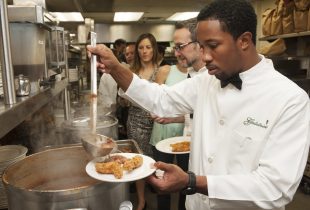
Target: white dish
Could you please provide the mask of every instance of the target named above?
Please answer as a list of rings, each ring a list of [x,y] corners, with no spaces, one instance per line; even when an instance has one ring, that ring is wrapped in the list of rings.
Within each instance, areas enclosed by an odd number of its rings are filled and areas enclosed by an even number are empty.
[[[0,146],[0,165],[7,165],[8,162],[12,162],[17,160],[20,158],[24,157],[28,151],[29,150],[25,147],[20,145],[6,145],[4,146]]]
[[[139,180],[144,178],[150,175],[155,172],[155,168],[152,167],[155,162],[155,160],[150,157],[141,154],[133,153],[114,153],[116,154],[112,154],[109,156],[117,155],[121,155],[127,158],[131,158],[135,156],[135,155],[139,155],[142,156],[143,160],[143,165],[138,168],[137,168],[130,172],[128,172],[124,170],[123,177],[119,179],[115,178],[116,177],[112,174],[102,174],[97,172],[95,168],[95,163],[105,161],[103,160],[107,157],[100,157],[96,158],[88,163],[86,166],[86,173],[93,178],[99,180],[109,182],[129,182]]]
[[[160,151],[161,152],[171,154],[186,154],[190,152],[191,151],[179,152],[173,152],[171,147],[170,144],[173,144],[179,142],[186,141],[190,141],[191,139],[191,137],[189,136],[177,136],[179,137],[174,137],[165,139],[159,142],[155,145],[156,149]]]

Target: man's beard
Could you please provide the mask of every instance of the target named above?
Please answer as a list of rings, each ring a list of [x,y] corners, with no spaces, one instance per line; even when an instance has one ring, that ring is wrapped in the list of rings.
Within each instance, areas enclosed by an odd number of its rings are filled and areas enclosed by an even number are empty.
[[[191,60],[191,61],[185,57],[182,58],[184,59],[180,59],[181,61],[181,63],[185,64],[183,65],[182,66],[182,67],[187,68],[192,67],[195,62],[196,62],[196,59]]]
[[[193,67],[194,63],[196,63],[196,60],[194,59],[191,61],[190,61],[186,59],[187,63],[187,67]]]

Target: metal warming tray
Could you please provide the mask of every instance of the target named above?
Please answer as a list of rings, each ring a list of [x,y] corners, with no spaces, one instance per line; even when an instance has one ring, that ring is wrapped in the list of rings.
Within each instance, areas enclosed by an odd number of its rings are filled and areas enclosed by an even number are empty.
[[[136,153],[143,154],[142,150],[139,147],[136,141],[132,139],[126,139],[124,140],[118,140],[114,141],[117,143],[118,150],[121,152],[128,153]],[[52,145],[46,146],[38,150],[41,151],[45,151],[51,149],[66,147],[78,146],[82,146],[82,144],[80,143],[76,144],[70,144],[56,145]]]
[[[142,150],[139,147],[136,141],[132,139],[127,139],[125,140],[117,140],[116,142],[118,146],[118,150],[120,150],[122,152],[128,153],[127,152],[143,154]]]

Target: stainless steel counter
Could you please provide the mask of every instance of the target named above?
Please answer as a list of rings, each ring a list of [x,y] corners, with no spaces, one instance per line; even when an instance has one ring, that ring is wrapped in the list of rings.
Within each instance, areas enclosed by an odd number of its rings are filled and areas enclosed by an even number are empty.
[[[42,107],[44,105],[53,100],[53,97],[59,94],[67,87],[68,83],[68,79],[64,79],[55,83],[55,87],[49,87],[35,94],[32,94],[28,96],[21,97],[17,97],[17,103],[13,105],[5,105],[3,99],[0,100],[0,139],[11,130]]]

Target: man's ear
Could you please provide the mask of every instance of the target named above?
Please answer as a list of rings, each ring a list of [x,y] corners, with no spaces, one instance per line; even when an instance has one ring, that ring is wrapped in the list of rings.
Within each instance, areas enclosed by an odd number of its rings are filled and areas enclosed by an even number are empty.
[[[248,32],[245,32],[239,36],[238,40],[239,46],[240,46],[242,50],[244,50],[248,49],[248,48],[252,42],[252,33]]]

